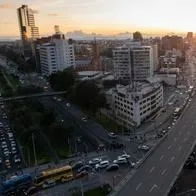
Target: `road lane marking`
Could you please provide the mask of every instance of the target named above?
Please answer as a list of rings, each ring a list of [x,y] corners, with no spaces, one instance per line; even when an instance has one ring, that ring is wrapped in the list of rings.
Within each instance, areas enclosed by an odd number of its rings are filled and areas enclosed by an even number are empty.
[[[170,146],[172,145],[168,146],[168,150],[172,147]]]
[[[161,161],[164,157],[164,156],[163,154],[160,158]]]
[[[175,158],[175,156],[173,156],[170,160],[170,162],[173,162]]]
[[[155,184],[154,184],[149,191],[150,192],[154,191],[152,190],[159,187]]]
[[[136,188],[136,191],[138,191],[142,184],[143,183],[139,183]]]
[[[164,169],[161,173],[161,175],[164,175],[167,170],[168,169]]]
[[[182,146],[179,146],[178,148],[179,152],[182,148]]]
[[[152,173],[155,168],[156,167],[152,167],[149,171],[149,173]]]

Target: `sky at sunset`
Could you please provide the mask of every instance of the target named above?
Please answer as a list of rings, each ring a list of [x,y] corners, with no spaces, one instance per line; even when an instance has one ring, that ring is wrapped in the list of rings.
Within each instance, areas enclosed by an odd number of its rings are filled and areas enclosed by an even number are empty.
[[[94,33],[113,34],[128,31],[132,32],[137,30],[148,33],[159,32],[179,32],[196,31],[196,1],[192,0],[117,0],[0,0],[0,36],[19,36],[17,13],[15,10],[23,4],[27,4],[31,8],[35,10],[35,16],[36,26],[39,27],[41,36],[53,33],[53,27],[55,24],[60,26],[63,32],[78,30],[82,30],[87,33],[96,32]]]

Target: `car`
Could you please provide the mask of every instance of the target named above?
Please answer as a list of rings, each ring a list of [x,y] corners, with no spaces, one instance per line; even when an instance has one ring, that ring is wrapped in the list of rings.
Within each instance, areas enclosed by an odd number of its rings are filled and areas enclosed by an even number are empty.
[[[7,144],[4,144],[1,146],[4,150],[4,148],[8,148]]]
[[[16,154],[17,152],[18,151],[14,150],[13,149],[12,154]]]
[[[106,160],[101,162],[100,163],[95,165],[95,169],[100,169],[105,168],[109,166],[109,162],[110,161]]]
[[[167,132],[164,128],[162,131],[163,135],[164,134]]]
[[[44,187],[44,189],[52,187],[56,185],[56,182],[53,180],[47,180],[47,182],[46,180],[42,186],[43,189]]]
[[[119,158],[124,158],[129,159],[130,157],[130,155],[126,154],[122,154],[124,155],[120,155]]]
[[[77,173],[75,177],[76,179],[81,178],[87,176],[88,176],[88,172],[86,171],[82,171],[79,173]]]
[[[21,159],[19,158],[15,158],[14,161],[16,163],[20,163],[21,161]]]
[[[148,151],[150,149],[149,146],[145,145],[140,145],[139,144],[138,149]]]
[[[82,167],[78,169],[78,173],[82,172],[83,171],[89,171],[93,169],[90,165],[86,165],[82,166]]]
[[[103,160],[100,158],[95,158],[89,161],[89,165],[95,165],[101,162]]]
[[[173,126],[176,124],[173,122],[172,125]]]
[[[37,187],[33,186],[29,188],[28,188],[26,192],[26,195],[32,195],[38,191]]]
[[[117,138],[117,135],[114,133],[113,132],[109,132],[108,135],[110,138],[115,139]]]
[[[76,163],[72,165],[72,170],[78,169],[84,166],[83,162],[81,161],[80,161],[76,162]]]
[[[82,119],[81,120],[85,122],[87,122],[87,117],[82,117]]]
[[[70,103],[66,103],[66,106],[69,107],[71,106]]]
[[[114,164],[126,164],[127,163],[127,159],[126,158],[118,157],[118,159],[113,161]]]
[[[118,164],[114,164],[114,163],[110,165],[106,168],[106,171],[114,171],[119,169],[119,165]]]

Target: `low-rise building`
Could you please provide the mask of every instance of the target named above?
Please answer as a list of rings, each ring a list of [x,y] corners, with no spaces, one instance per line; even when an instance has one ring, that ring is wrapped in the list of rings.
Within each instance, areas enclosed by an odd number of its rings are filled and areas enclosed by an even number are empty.
[[[110,89],[108,92],[106,97],[107,97],[110,108],[113,114],[112,118],[116,120],[118,124],[120,124],[128,129],[132,126],[139,126],[142,122],[143,121],[158,114],[158,113],[160,109],[163,105],[163,89],[162,84],[158,83],[155,79],[151,79],[151,81],[149,80],[145,82],[139,82],[135,83],[135,85],[134,89],[131,89],[130,86],[117,85],[116,88]]]

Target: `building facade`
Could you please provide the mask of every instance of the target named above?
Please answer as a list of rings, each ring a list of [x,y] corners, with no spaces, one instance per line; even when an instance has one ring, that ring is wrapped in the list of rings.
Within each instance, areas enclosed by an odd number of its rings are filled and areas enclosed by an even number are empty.
[[[127,86],[117,85],[116,88],[112,89],[111,94],[111,100],[109,100],[111,109],[117,122],[128,129],[132,126],[139,126],[142,122],[143,121],[150,118],[151,117],[156,116],[163,104],[163,88],[161,84],[156,82],[153,82],[147,81],[145,82],[137,82],[135,89],[131,90],[129,86]]]
[[[28,8],[28,6],[26,5],[22,5],[21,7],[17,9],[18,19],[19,23],[19,27],[21,36],[21,39],[23,43],[23,53],[25,58],[28,58],[32,56],[33,52],[32,45],[32,41],[37,39],[38,37],[39,39],[39,31],[38,27],[35,26],[34,13],[32,9]]]
[[[141,46],[140,43],[136,42],[132,42],[121,47],[118,47],[113,50],[113,56],[114,74],[116,79],[140,81],[146,80],[148,78],[153,76],[153,58],[152,47],[150,46]]]
[[[40,56],[41,72],[44,75],[48,76],[58,71],[62,71],[67,68],[70,67],[74,67],[75,65],[75,59],[74,48],[73,44],[69,44],[67,40],[64,37],[64,35],[59,35],[59,33],[57,37],[57,35],[54,35],[49,43],[45,43],[41,45],[40,46],[39,52]]]

